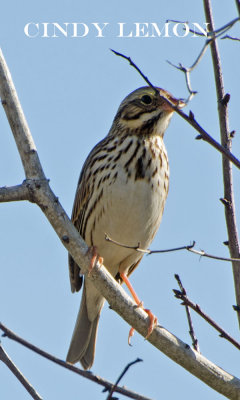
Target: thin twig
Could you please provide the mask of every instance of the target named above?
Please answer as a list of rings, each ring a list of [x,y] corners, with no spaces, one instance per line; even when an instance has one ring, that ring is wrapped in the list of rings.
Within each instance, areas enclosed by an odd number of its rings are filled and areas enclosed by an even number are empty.
[[[197,91],[192,90],[191,85],[190,74],[197,66],[200,62],[207,49],[208,46],[211,40],[206,40],[206,41],[203,47],[193,64],[189,67],[185,67],[180,63],[177,65],[176,65],[171,62],[167,60],[167,61],[170,65],[183,72],[185,76],[186,84],[188,91],[190,94],[189,98],[188,98],[186,102],[187,104],[196,93],[197,95]]]
[[[239,21],[240,19],[239,17],[236,18],[230,21],[223,26],[213,31],[208,31],[207,33],[207,37],[214,38],[216,39],[219,38],[230,29],[235,25],[235,23]],[[199,36],[203,36],[205,35],[200,32],[197,32],[191,29],[189,29],[190,32],[195,34]]]
[[[226,35],[220,39],[223,39],[221,40],[225,39],[229,39],[235,41],[240,41],[240,38],[229,36],[231,35]]]
[[[234,156],[228,148],[226,148],[218,142],[210,135],[205,131],[195,119],[194,115],[192,111],[189,112],[189,115],[187,115],[181,110],[176,107],[172,106],[177,113],[199,132],[203,140],[207,142],[224,155],[239,169],[240,169],[240,160],[235,156]]]
[[[205,42],[203,47],[198,56],[192,65],[193,66],[187,67],[183,66],[181,62],[177,65],[176,65],[171,62],[167,60],[168,63],[177,69],[184,73],[186,82],[187,90],[188,88],[189,96],[187,100],[186,99],[186,104],[188,103],[197,92],[197,91],[192,90],[191,83],[190,74],[197,66],[200,62],[208,47],[213,39],[219,37],[229,30],[238,20],[239,22],[239,18],[237,18],[229,22],[222,27],[214,31],[206,32],[206,35],[200,32],[197,32],[189,28],[189,31],[199,36],[207,36],[207,38]],[[175,22],[181,22],[179,21],[172,21]],[[188,21],[184,23],[188,24]]]
[[[197,94],[197,91],[193,90],[191,86],[190,76],[191,68],[184,67],[180,62],[177,66],[168,60],[167,61],[168,63],[175,68],[183,72],[185,76],[186,84],[189,93],[189,97],[185,100],[186,104],[188,104],[191,100],[193,96]]]
[[[238,17],[227,23],[223,26],[217,29],[213,30],[210,29],[209,33],[208,31],[208,36],[209,36],[215,39],[219,38],[236,24],[240,19],[239,17]]]
[[[139,242],[137,246],[131,246],[118,242],[113,239],[108,236],[110,235],[105,234],[105,240],[110,242],[118,246],[130,249],[143,253],[148,254],[148,255],[161,253],[172,252],[182,250],[186,250],[201,256],[201,257],[205,257],[222,261],[233,262],[240,262],[240,258],[228,258],[217,256],[207,253],[203,250],[196,250],[192,247],[194,247],[196,243],[194,240],[191,245],[187,245],[179,247],[161,250],[158,250],[142,249]]]
[[[0,359],[11,371],[19,381],[25,388],[34,400],[42,400],[42,398],[37,392],[34,388],[24,376],[21,372],[16,366],[10,358],[3,348],[1,344],[0,345]]]
[[[100,385],[105,387],[107,390],[111,390],[114,386],[114,391],[133,399],[142,400],[150,400],[150,399],[136,393],[125,388],[117,386],[114,384],[100,377],[93,374],[92,372],[84,371],[48,353],[20,337],[0,322],[0,329],[4,332],[4,336],[6,336],[11,339],[19,343],[25,347],[33,351],[43,357],[71,371]]]
[[[220,337],[224,338],[230,342],[237,348],[240,350],[240,343],[238,342],[222,328],[210,317],[204,312],[202,310],[198,304],[194,303],[181,291],[174,289],[173,290],[176,298],[182,300],[182,305],[186,306],[186,305],[193,309],[193,310],[205,320],[215,329],[220,333]]]
[[[150,81],[147,77],[147,76],[143,74],[143,73],[137,65],[133,62],[131,58],[123,54],[112,49],[110,49],[114,54],[123,58],[127,60],[132,67],[138,71],[138,72],[150,87],[158,94],[160,93],[156,90],[156,88]]]
[[[240,258],[240,247],[237,226],[234,195],[233,188],[233,182],[232,167],[228,157],[222,156],[222,165],[224,189],[224,199],[226,199],[225,205],[225,216],[228,234],[230,257],[236,259]],[[219,121],[221,138],[221,145],[229,151],[231,150],[231,141],[228,116],[228,101],[225,101],[227,94],[225,94],[221,61],[217,41],[214,39],[211,44],[211,50],[216,89]],[[233,270],[236,300],[238,306],[240,306],[240,272],[239,263],[234,260],[232,264]],[[203,0],[206,19],[209,23],[210,31],[214,31],[214,25],[211,2],[210,0]],[[238,321],[240,327],[240,312],[238,312]]]
[[[240,160],[239,160],[232,154],[230,150],[226,148],[219,143],[210,135],[205,131],[195,119],[193,112],[190,111],[188,115],[184,113],[181,109],[176,106],[175,106],[164,97],[164,99],[174,110],[177,113],[184,119],[200,133],[202,139],[203,139],[211,145],[221,153],[225,155],[239,170],[240,168]],[[148,79],[141,71],[139,67],[131,60],[131,58],[124,55],[113,50],[112,50],[115,54],[120,56],[127,60],[131,63],[131,66],[133,66],[143,78],[150,87],[154,88],[154,87],[150,81]],[[159,92],[158,95],[160,96]]]
[[[189,333],[192,340],[192,342],[193,346],[196,351],[200,352],[200,348],[199,345],[198,340],[195,334],[192,321],[190,312],[189,307],[190,306],[186,305],[185,306],[187,317],[189,328]],[[178,274],[175,274],[174,276],[180,288],[181,293],[185,296],[187,296],[186,290],[183,286],[180,278]]]
[[[114,394],[115,388],[119,383],[120,381],[126,373],[130,367],[139,362],[142,362],[143,360],[139,358],[138,357],[135,361],[131,362],[128,364],[127,365],[122,372],[115,383],[112,387],[110,392],[107,398],[107,400],[111,400],[112,398],[113,392]]]
[[[223,34],[228,30],[232,28],[235,24],[237,22],[240,20],[238,17],[230,21],[221,27],[215,30],[207,31],[205,36],[202,32],[197,32],[194,30],[190,28],[189,27],[189,32],[193,33],[199,36],[209,37],[213,37],[217,38]],[[184,21],[174,20],[169,19],[165,22],[172,22],[182,24],[189,25],[189,23],[188,21]],[[183,27],[183,30],[186,31],[186,29],[187,28]],[[239,0],[235,0],[237,1]]]
[[[130,246],[119,242],[114,240],[115,239],[110,238],[110,236],[105,233],[105,240],[117,245],[118,246],[126,248],[135,250],[139,252],[147,254],[162,253],[171,252],[188,249],[193,247],[195,245],[195,241],[193,241],[193,244],[185,246],[183,246],[175,248],[166,249],[162,250],[158,250],[142,249],[140,246],[140,241],[137,246]]]
[[[240,262],[240,258],[228,258],[212,255],[208,253],[207,253],[203,250],[196,250],[192,248],[187,248],[185,249],[191,252],[201,256],[201,257],[205,257],[217,260],[231,262]]]

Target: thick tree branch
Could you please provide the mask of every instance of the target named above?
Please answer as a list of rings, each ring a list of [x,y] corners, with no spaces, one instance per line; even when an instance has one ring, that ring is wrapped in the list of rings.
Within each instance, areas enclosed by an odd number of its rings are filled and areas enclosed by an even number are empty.
[[[32,195],[32,199],[39,205],[58,235],[63,244],[71,254],[84,273],[88,273],[91,263],[90,256],[87,246],[69,219],[61,205],[49,186],[49,182],[45,179],[36,150],[19,103],[8,71],[2,53],[0,53],[0,95],[4,104],[5,111],[11,123],[11,127],[14,132],[18,147],[28,180],[28,187]],[[162,327],[157,326],[147,340],[174,361],[179,364],[215,390],[229,398],[234,399],[240,399],[240,380],[226,372],[198,353]],[[130,297],[126,294],[122,288],[108,272],[105,268],[97,263],[93,269],[90,276],[86,278],[91,280],[97,288],[104,296],[113,309],[117,312],[144,337],[147,335],[149,322],[148,317],[144,310],[136,306]],[[23,127],[19,127],[20,122],[19,115],[22,116]]]
[[[16,201],[29,200],[30,202],[30,194],[28,188],[26,184],[26,181],[24,181],[23,184],[10,187],[0,187],[0,202],[7,202]]]
[[[1,61],[0,65],[1,87],[1,96],[2,104],[5,110],[20,155],[25,172],[26,178],[39,179],[45,179],[45,177],[38,156],[37,151],[23,112],[12,80],[10,72],[0,49],[0,55]]]
[[[32,398],[36,400],[42,400],[42,398],[36,391],[33,387],[23,375],[13,362],[0,344],[0,359],[11,371],[19,381],[25,388]]]
[[[230,256],[233,258],[240,258],[240,250],[239,241],[236,218],[234,194],[233,189],[233,185],[232,166],[227,157],[223,156],[222,159],[223,181],[224,185],[224,199],[226,199],[225,206],[225,216],[228,234]],[[231,151],[231,141],[228,117],[228,101],[226,101],[226,95],[224,90],[224,86],[222,70],[220,56],[217,42],[215,38],[210,44],[214,72],[218,107],[219,122],[220,126],[221,142],[222,146],[229,151]],[[240,306],[240,268],[238,262],[232,262],[236,299],[237,305]],[[214,23],[212,13],[211,0],[204,0],[204,4],[206,20],[209,24],[210,31],[214,31]],[[240,312],[238,312],[238,320],[240,326]]]

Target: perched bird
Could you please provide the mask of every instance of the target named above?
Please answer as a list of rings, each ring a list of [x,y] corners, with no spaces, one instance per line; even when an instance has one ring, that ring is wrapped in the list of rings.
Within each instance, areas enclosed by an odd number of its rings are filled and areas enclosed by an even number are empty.
[[[171,105],[182,107],[184,103],[176,99],[168,92],[159,88],[141,87],[128,95],[122,102],[113,121],[112,126],[107,136],[94,147],[87,158],[81,172],[76,192],[72,215],[72,221],[79,232],[89,246],[93,246],[104,260],[104,265],[115,278],[128,284],[128,276],[134,270],[141,260],[142,253],[106,241],[105,234],[109,235],[113,240],[135,247],[139,242],[142,249],[147,249],[152,241],[160,225],[169,186],[169,169],[167,153],[163,141],[164,134],[174,111]],[[105,299],[97,290],[89,279],[85,278],[80,308],[67,357],[67,362],[74,363],[80,361],[85,370],[92,366],[94,359],[97,332],[100,313]],[[71,286],[72,292],[80,290],[83,279],[80,268],[69,254],[69,265]],[[136,295],[135,300],[139,304],[139,300]]]

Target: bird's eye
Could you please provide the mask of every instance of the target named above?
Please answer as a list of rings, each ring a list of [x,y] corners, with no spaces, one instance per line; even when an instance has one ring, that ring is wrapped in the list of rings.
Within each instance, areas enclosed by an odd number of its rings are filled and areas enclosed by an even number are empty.
[[[142,102],[147,105],[150,105],[152,102],[152,98],[148,95],[143,95],[141,98],[141,102]]]

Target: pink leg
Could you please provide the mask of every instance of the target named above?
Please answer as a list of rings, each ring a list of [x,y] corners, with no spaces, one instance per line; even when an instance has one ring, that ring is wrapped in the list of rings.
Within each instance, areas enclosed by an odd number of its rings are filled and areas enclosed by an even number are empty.
[[[146,336],[146,340],[149,337],[152,332],[154,328],[157,324],[157,318],[149,309],[145,309],[143,308],[143,304],[138,297],[126,274],[124,273],[120,273],[120,276],[128,288],[134,299],[138,307],[142,307],[144,310],[148,315],[149,319],[149,323],[148,332]],[[131,337],[133,336],[134,332],[134,328],[131,328],[129,333],[128,340],[129,345],[130,343]]]

